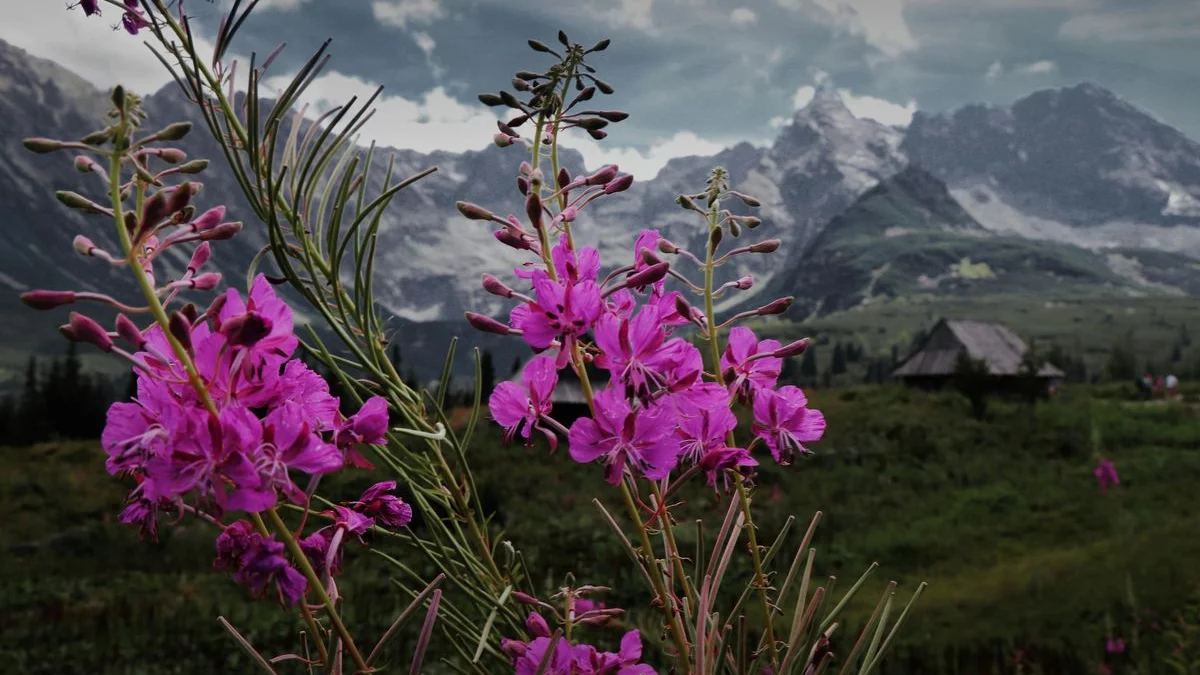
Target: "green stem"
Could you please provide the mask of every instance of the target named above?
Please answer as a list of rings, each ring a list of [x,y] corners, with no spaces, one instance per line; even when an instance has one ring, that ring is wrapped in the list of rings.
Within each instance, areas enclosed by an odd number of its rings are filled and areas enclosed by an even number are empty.
[[[126,155],[124,147],[116,147],[111,155],[109,171],[110,197],[113,207],[113,216],[118,235],[127,263],[145,299],[156,322],[160,327],[172,350],[185,370],[190,383],[200,397],[206,409],[213,415],[217,415],[217,409],[189,354],[169,330],[169,320],[151,281],[146,273],[126,225],[121,195],[121,174],[123,161]],[[123,139],[127,131],[127,121],[122,110],[122,115],[118,130],[119,138]]]
[[[678,655],[677,663],[681,666],[683,675],[690,673],[689,648],[683,626],[678,613],[674,607],[674,602],[662,579],[662,572],[657,563],[647,529],[642,521],[627,481],[621,480],[621,489],[626,507],[639,535],[643,552],[647,560],[648,567],[652,568],[651,579],[656,594],[668,619]]]
[[[308,629],[317,648],[318,653],[322,663],[328,667],[332,665],[329,660],[328,651],[315,620],[307,606],[302,601],[301,606],[301,611],[303,619]]]
[[[764,619],[764,628],[770,655],[771,665],[776,668],[778,664],[778,651],[773,628],[770,604],[767,594],[767,580],[763,569],[761,552],[757,542],[756,530],[750,506],[749,492],[740,473],[733,470],[741,510],[745,520],[745,524],[755,577],[753,582],[757,588]],[[713,262],[715,251],[712,235],[718,226],[717,221],[719,209],[719,202],[714,202],[710,208],[708,216],[709,234],[706,250],[704,295],[706,319],[711,360],[716,380],[719,384],[725,385],[720,363],[719,328],[715,320],[713,289],[714,266]],[[729,432],[728,441],[729,447],[736,447],[733,430]]]
[[[652,493],[656,501],[656,506],[663,509],[664,513],[662,517],[664,534],[668,549],[667,553],[668,557],[673,563],[676,575],[679,577],[682,590],[689,599],[693,607],[697,605],[699,597],[685,570],[673,530],[673,525],[667,512],[664,497],[657,483],[653,481],[649,481]]]
[[[370,669],[358,649],[319,577],[290,530],[279,515],[276,509],[272,508],[266,512],[272,526],[282,539],[311,588],[316,594],[319,601],[323,604],[335,631],[341,639],[360,673],[369,673]],[[261,522],[261,515],[251,514],[256,521]]]

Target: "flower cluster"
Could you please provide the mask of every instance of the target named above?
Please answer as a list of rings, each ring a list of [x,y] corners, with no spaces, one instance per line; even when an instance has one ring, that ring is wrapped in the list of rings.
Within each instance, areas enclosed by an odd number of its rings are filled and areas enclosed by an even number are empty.
[[[39,310],[90,301],[118,309],[113,332],[77,311],[60,330],[68,339],[93,345],[130,363],[136,376],[136,397],[110,407],[101,439],[109,474],[133,477],[135,484],[119,520],[138,525],[144,535],[156,536],[160,514],[193,512],[218,525],[226,512],[262,513],[286,500],[306,508],[317,478],[348,466],[372,468],[357,448],[384,442],[389,426],[387,401],[374,396],[349,418],[323,378],[294,356],[300,343],[293,332],[293,313],[262,273],[255,277],[246,297],[230,287],[202,311],[191,302],[174,311],[169,307],[181,294],[212,290],[220,284],[221,274],[202,271],[212,259],[211,242],[234,237],[242,224],[224,221],[225,209],[219,205],[197,215],[192,200],[201,184],[163,185],[168,176],[201,172],[204,163],[188,162],[182,151],[155,143],[183,138],[191,125],[173,125],[135,141],[132,132],[143,119],[138,98],[117,88],[113,94],[115,123],[77,143],[30,138],[24,145],[33,151],[83,150],[74,163],[82,172],[95,174],[108,185],[110,194],[126,195],[110,208],[72,191],[57,193],[61,203],[88,213],[108,216],[118,227],[119,253],[109,252],[81,234],[74,241],[78,253],[130,271],[142,290],[146,306],[133,306],[101,293],[54,290],[30,291],[21,300]],[[304,594],[305,580],[283,555],[284,544],[269,538],[259,519],[257,532],[244,520],[222,528],[216,564],[260,596],[275,587],[281,600],[293,603]],[[334,524],[307,537],[305,551],[323,560],[335,558],[344,532],[359,536],[372,526],[403,527],[411,518],[411,508],[390,493],[396,483],[379,483],[359,499],[330,511]],[[188,265],[175,279],[169,277],[166,253]],[[147,314],[155,319],[144,329],[129,317]],[[125,211],[126,196],[134,196],[134,208]],[[309,475],[307,490],[295,481]],[[107,169],[91,156],[109,159]],[[156,161],[169,166],[152,173]]]
[[[520,335],[536,353],[554,349],[558,353],[531,358],[522,371],[523,386],[508,381],[496,387],[489,402],[490,411],[510,439],[518,433],[529,441],[535,428],[556,445],[551,398],[561,370],[575,359],[609,372],[608,386],[593,395],[594,416],[576,420],[567,432],[571,457],[580,462],[605,461],[609,483],[617,484],[626,470],[649,479],[662,479],[682,463],[701,468],[712,486],[724,469],[746,470],[758,464],[747,449],[728,443],[738,422],[730,407],[736,401],[752,403],[755,419],[753,431],[780,464],[785,464],[823,434],[824,420],[820,412],[809,408],[803,391],[793,386],[777,387],[783,358],[799,353],[808,343],[801,341],[785,346],[774,340],[759,340],[749,327],[734,326],[719,361],[720,378],[705,379],[702,352],[688,340],[672,335],[678,327],[691,324],[707,332],[706,316],[687,303],[680,291],[665,291],[669,264],[659,260],[653,251],[683,251],[653,230],[643,230],[635,242],[635,259],[601,282],[599,253],[594,247],[573,248],[572,237],[563,232],[548,257],[551,264],[541,269],[518,268],[514,273],[532,284],[529,292],[517,292],[490,275],[483,282],[489,292],[520,301],[510,312],[508,325],[473,313],[467,316],[474,326],[497,333]],[[608,187],[623,178],[612,165],[590,176],[565,182],[562,193],[593,184],[597,193],[612,194]],[[539,253],[538,236],[524,229],[513,215],[501,220],[475,205],[463,204],[459,209],[469,215],[484,213],[502,223],[534,253]],[[561,214],[545,224],[534,218],[534,229],[552,226]],[[576,200],[586,203],[589,192]]]
[[[347,466],[370,466],[354,447],[362,443],[381,443],[387,430],[387,407],[383,398],[371,398],[356,415],[344,418],[324,379],[292,356],[297,346],[290,309],[276,295],[264,276],[257,276],[246,301],[231,288],[191,324],[173,333],[191,359],[214,410],[210,410],[159,326],[130,333],[130,338],[142,341],[141,350],[130,356],[137,364],[137,396],[134,402],[113,404],[102,438],[111,474],[132,474],[140,480],[123,520],[147,522],[158,505],[166,505],[192,494],[202,499],[210,510],[260,512],[275,506],[281,496],[299,505],[308,503],[303,490],[292,480],[292,471],[319,477]]]

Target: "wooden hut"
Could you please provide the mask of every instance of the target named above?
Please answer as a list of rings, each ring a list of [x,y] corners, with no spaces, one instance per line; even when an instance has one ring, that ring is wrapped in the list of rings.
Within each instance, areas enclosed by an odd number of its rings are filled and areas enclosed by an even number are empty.
[[[1022,373],[1022,366],[1028,347],[1016,334],[1002,324],[973,321],[960,321],[943,319],[935,325],[924,342],[897,367],[892,376],[910,386],[932,389],[939,388],[949,383],[958,371],[964,356],[986,367],[986,374],[980,373],[988,383],[988,388],[997,393],[1017,393],[1025,389],[1028,373]],[[1046,391],[1062,380],[1064,372],[1049,363],[1041,363],[1034,375]]]

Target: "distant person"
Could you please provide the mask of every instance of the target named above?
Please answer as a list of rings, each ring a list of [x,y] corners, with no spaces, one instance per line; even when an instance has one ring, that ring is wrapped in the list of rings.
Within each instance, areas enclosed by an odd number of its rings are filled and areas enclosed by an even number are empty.
[[[1152,395],[1152,379],[1149,374],[1145,374],[1136,380],[1135,382],[1138,392],[1139,399],[1144,401],[1150,399]]]
[[[1178,397],[1178,388],[1179,382],[1177,377],[1172,374],[1168,374],[1164,380],[1164,384],[1167,398],[1174,399]]]

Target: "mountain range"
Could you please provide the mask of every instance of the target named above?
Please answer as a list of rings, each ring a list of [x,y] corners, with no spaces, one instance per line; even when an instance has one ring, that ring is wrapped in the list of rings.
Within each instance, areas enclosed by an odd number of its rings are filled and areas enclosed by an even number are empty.
[[[636,232],[650,226],[686,247],[702,248],[703,224],[673,202],[677,194],[699,191],[714,164],[727,168],[733,186],[762,200],[762,225],[742,239],[781,238],[784,244],[774,256],[743,256],[721,272],[727,279],[753,273],[756,287],[729,301],[752,304],[783,293],[797,297],[798,317],[915,295],[1004,293],[1200,294],[1200,144],[1098,85],[1039,90],[1007,106],[971,105],[946,113],[917,112],[904,130],[854,116],[834,92],[823,89],[783,127],[768,147],[740,143],[714,156],[677,158],[618,198],[600,200],[583,211],[575,231],[613,267],[626,261]],[[381,227],[375,291],[380,304],[404,328],[425,333],[411,342],[444,348],[432,335],[462,334],[461,311],[470,310],[499,315],[506,306],[478,288],[482,272],[504,275],[526,257],[495,242],[489,226],[461,218],[454,201],[469,200],[500,212],[522,212],[513,184],[521,149],[490,147],[466,153],[394,151],[396,176],[436,166],[438,171],[399,193]],[[96,289],[109,286],[114,274],[101,263],[74,255],[70,240],[82,231],[103,247],[115,247],[107,225],[62,209],[52,195],[54,188],[100,193],[62,157],[31,155],[19,143],[29,135],[76,139],[96,128],[108,95],[57,65],[0,42],[0,202],[0,289],[11,295],[36,287]],[[246,264],[266,240],[220,160],[220,151],[174,84],[144,100],[153,125],[191,119],[198,127],[181,146],[193,157],[212,158],[200,204],[227,203],[231,217],[247,221],[241,236],[221,246],[213,262],[230,279],[240,279]],[[585,168],[579,154],[565,150],[560,158],[573,172]],[[384,166],[368,181],[382,184]],[[16,306],[0,301],[5,317]]]

